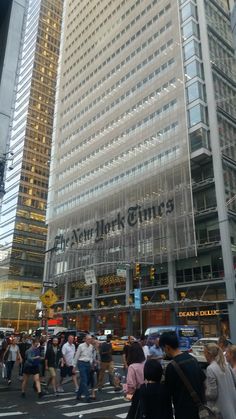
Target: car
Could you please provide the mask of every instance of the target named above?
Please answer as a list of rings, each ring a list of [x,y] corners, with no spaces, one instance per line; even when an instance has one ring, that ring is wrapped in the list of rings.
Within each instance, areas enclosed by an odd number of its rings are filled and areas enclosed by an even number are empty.
[[[111,341],[112,345],[112,349],[113,353],[118,354],[123,352],[123,349],[125,345],[128,340],[128,336],[116,337],[118,336],[113,336],[112,340]]]
[[[63,334],[65,337],[66,342],[67,340],[69,335],[73,335],[76,339],[78,344],[83,343],[84,341],[85,336],[88,334],[88,331],[84,330],[68,329],[64,330],[66,331],[61,331],[56,334],[56,337],[60,339]]]
[[[218,343],[218,337],[209,337],[205,338],[201,338],[196,342],[192,345],[190,355],[192,355],[199,363],[202,367],[206,367],[208,363],[207,362],[204,353],[204,346],[210,343]],[[228,339],[227,340],[229,344],[231,344],[233,343]]]
[[[107,335],[95,335],[95,337],[100,343],[108,341],[107,340]]]

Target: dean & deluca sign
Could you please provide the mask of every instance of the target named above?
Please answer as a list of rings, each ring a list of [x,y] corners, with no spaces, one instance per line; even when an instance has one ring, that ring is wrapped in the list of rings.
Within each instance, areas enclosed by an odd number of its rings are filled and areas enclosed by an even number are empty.
[[[178,313],[178,317],[199,317],[212,316],[216,316],[221,314],[221,310],[213,309],[215,310],[206,310],[192,311],[188,311],[180,312]]]

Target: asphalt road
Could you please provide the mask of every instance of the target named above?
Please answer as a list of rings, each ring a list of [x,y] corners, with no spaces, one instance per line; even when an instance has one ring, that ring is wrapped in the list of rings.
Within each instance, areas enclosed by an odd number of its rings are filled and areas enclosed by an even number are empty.
[[[32,419],[51,418],[49,419],[60,418],[107,419],[125,419],[129,408],[130,403],[124,400],[123,392],[115,392],[108,382],[105,385],[102,392],[97,393],[96,401],[90,403],[80,402],[77,401],[72,382],[70,381],[63,385],[65,392],[56,397],[53,393],[45,395],[42,399],[38,399],[37,395],[32,388],[32,381],[30,381],[26,393],[26,399],[21,398],[20,382],[17,376],[17,367],[15,367],[15,374],[13,374],[12,385],[8,388],[6,388],[4,380],[0,377],[0,418],[18,417]],[[121,357],[115,354],[114,358],[116,371],[122,373]],[[108,375],[106,381],[108,381]]]

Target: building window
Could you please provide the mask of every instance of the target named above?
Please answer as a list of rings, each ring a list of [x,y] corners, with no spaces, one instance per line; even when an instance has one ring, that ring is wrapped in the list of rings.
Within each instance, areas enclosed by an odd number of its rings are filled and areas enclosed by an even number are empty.
[[[199,104],[189,109],[188,114],[189,112],[189,126],[191,127],[201,122],[205,123],[205,108],[200,104]]]

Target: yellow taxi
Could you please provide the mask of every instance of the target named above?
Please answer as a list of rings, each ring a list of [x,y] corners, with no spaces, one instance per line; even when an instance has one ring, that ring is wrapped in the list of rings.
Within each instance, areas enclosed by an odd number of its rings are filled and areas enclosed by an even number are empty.
[[[114,335],[111,341],[112,345],[112,350],[114,354],[119,354],[123,352],[124,345],[125,345],[128,340],[128,336],[123,336],[121,337],[115,336]]]

